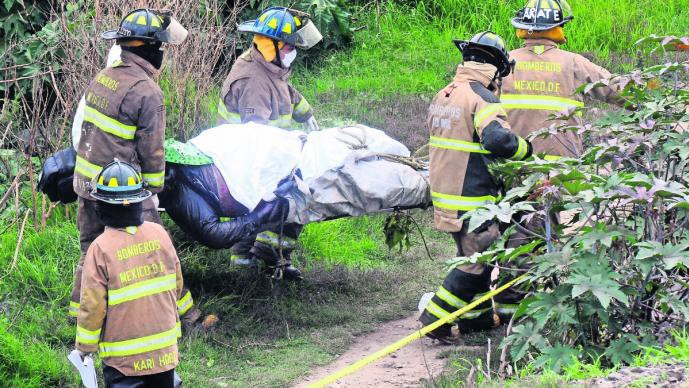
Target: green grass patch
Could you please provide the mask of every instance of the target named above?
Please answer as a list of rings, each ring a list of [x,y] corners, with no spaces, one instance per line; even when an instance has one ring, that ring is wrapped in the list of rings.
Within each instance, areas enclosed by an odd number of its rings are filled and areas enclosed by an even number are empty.
[[[299,239],[306,261],[320,261],[330,264],[340,264],[348,267],[367,268],[377,267],[383,264],[387,255],[383,240],[383,216],[373,216],[369,217],[346,218],[310,224],[305,227]]]

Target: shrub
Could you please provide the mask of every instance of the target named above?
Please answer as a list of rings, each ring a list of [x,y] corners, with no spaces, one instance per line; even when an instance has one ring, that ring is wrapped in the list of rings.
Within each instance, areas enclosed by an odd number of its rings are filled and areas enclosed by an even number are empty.
[[[571,363],[574,357],[591,361],[600,358],[606,366],[632,362],[634,353],[644,344],[663,336],[662,326],[681,326],[689,316],[687,297],[689,293],[689,189],[687,185],[689,157],[689,134],[677,123],[689,121],[689,91],[680,89],[689,68],[689,61],[680,62],[681,55],[667,52],[668,63],[584,86],[579,91],[586,93],[599,86],[615,84],[622,88],[622,96],[631,110],[608,112],[594,123],[571,126],[556,123],[533,134],[546,137],[556,133],[571,132],[588,140],[592,144],[588,149],[576,151],[580,158],[549,161],[539,159],[521,162],[509,162],[494,166],[495,173],[505,177],[511,189],[498,205],[489,205],[469,215],[472,229],[488,219],[498,219],[520,229],[534,216],[545,219],[545,230],[532,233],[534,242],[518,250],[504,249],[504,241],[497,244],[493,250],[467,258],[456,259],[453,263],[472,261],[499,263],[528,254],[530,269],[529,280],[534,288],[532,296],[523,301],[517,315],[518,323],[502,345],[509,346],[513,361],[523,360],[529,354],[535,358],[535,366],[559,369]],[[688,39],[653,38],[668,50]],[[550,220],[566,212],[573,219],[558,225]],[[558,114],[560,119],[567,119],[578,112],[571,111]]]

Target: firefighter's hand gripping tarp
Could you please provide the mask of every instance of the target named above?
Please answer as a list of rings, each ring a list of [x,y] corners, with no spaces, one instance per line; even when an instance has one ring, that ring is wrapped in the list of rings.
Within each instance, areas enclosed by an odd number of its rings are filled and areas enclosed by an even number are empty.
[[[209,129],[184,144],[171,140],[166,143],[166,177],[164,190],[159,195],[161,204],[175,223],[194,239],[212,248],[227,248],[241,239],[264,230],[278,230],[281,223],[293,223],[304,224],[338,217],[357,216],[395,208],[424,207],[429,203],[429,188],[423,173],[403,164],[390,161],[380,155],[409,156],[409,150],[380,131],[363,126],[333,128],[307,134],[252,123],[236,125],[225,125]]]

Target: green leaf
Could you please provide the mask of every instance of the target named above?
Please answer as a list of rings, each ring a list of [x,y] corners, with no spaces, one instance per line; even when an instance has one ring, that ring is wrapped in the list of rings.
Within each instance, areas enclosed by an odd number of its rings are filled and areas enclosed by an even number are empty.
[[[542,368],[546,367],[557,373],[561,371],[565,367],[575,363],[580,352],[573,348],[560,344],[556,344],[556,345],[545,350],[534,362],[534,366],[538,368]]]
[[[540,327],[531,322],[527,322],[513,328],[513,333],[505,339],[512,345],[510,353],[514,361],[520,361],[532,347],[541,350],[546,349],[548,345],[546,340],[540,333]]]
[[[611,278],[598,272],[592,276],[578,273],[567,279],[566,283],[573,285],[572,290],[572,297],[576,298],[587,292],[591,292],[606,310],[608,308],[612,299],[616,299],[626,306],[628,302],[626,295],[623,293],[619,284]]]
[[[639,249],[635,259],[647,263],[652,263],[651,259],[661,260],[663,263],[666,270],[672,269],[681,264],[685,266],[689,266],[689,242],[685,242],[678,245],[668,244],[664,244],[654,241],[646,241],[635,244]]]
[[[634,357],[633,353],[641,349],[638,343],[632,336],[618,339],[611,342],[604,354],[609,357],[613,365],[619,365],[623,363],[630,364],[634,361]]]

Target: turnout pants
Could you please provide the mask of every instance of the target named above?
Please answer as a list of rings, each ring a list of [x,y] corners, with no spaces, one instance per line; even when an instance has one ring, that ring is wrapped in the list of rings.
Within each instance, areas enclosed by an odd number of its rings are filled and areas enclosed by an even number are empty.
[[[420,317],[420,321],[426,326],[452,313],[484,295],[490,290],[490,268],[482,264],[459,265],[450,272]],[[460,232],[451,233],[457,247],[457,256],[468,256],[485,251],[501,235],[497,223],[491,223],[473,232],[468,233],[468,223],[465,222]],[[459,317],[457,323],[461,332],[466,332],[489,329],[496,326],[491,302],[487,301]],[[449,334],[449,330],[454,321],[435,329],[437,333]]]
[[[77,225],[79,232],[81,255],[75,270],[74,280],[69,309],[69,315],[73,317],[78,316],[81,286],[81,278],[85,256],[91,244],[99,235],[103,233],[105,226],[101,221],[96,210],[97,202],[78,197],[78,202]],[[158,213],[156,204],[152,197],[147,199],[143,203],[143,217],[144,221],[153,222],[162,225],[162,221]],[[191,309],[193,305],[193,301],[189,289],[184,289],[182,297],[178,302],[178,311],[181,316]]]
[[[103,364],[103,369],[105,384],[106,388],[174,388],[174,369],[164,372],[150,375],[138,376],[127,376],[123,374],[116,369]]]
[[[298,237],[304,227],[298,224],[287,224],[283,226],[282,235],[280,235],[280,230],[262,232],[253,237],[242,240],[231,247],[231,258],[234,262],[239,259],[248,259],[253,256],[264,262],[267,267],[274,267],[281,264],[287,265],[291,264],[291,253],[296,247]],[[285,261],[284,263],[280,263],[280,252]]]

